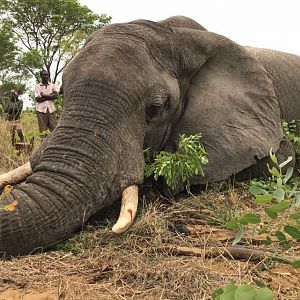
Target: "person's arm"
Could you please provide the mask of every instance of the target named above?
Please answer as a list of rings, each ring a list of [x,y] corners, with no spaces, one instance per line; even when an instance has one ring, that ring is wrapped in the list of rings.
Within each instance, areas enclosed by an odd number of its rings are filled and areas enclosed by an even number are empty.
[[[40,90],[38,84],[35,88],[35,101],[39,103],[46,101],[48,100],[40,93]]]
[[[54,101],[54,100],[58,98],[58,94],[57,89],[55,85],[56,84],[51,84],[52,92],[50,94],[46,94],[40,93],[40,96],[44,99],[46,100],[40,101],[41,102],[48,100]]]
[[[51,94],[47,95],[42,94],[42,98],[48,100],[55,100],[58,96],[58,95],[57,91],[53,91]],[[44,100],[40,102],[46,101]]]

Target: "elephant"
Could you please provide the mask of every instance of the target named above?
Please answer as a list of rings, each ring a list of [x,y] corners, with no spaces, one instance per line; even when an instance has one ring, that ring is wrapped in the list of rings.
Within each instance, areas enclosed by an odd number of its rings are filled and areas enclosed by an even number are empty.
[[[14,211],[0,211],[0,252],[8,256],[25,255],[40,249],[46,249],[71,237],[89,218],[119,200],[121,204],[120,216],[113,228],[114,232],[121,233],[127,230],[134,220],[138,203],[138,190],[144,179],[144,149],[150,148],[152,155],[162,150],[174,152],[178,149],[179,134],[188,135],[202,133],[201,141],[208,154],[208,163],[204,169],[205,175],[192,177],[192,184],[203,184],[225,180],[233,176],[243,179],[259,176],[263,176],[270,150],[274,151],[281,162],[289,156],[296,157],[293,147],[281,128],[282,118],[288,121],[300,118],[300,56],[276,51],[242,46],[226,37],[210,31],[188,17],[174,16],[162,21],[138,20],[126,23],[110,24],[94,32],[63,72],[64,107],[56,129],[47,137],[25,165],[0,176],[0,187],[14,183],[14,189],[2,198],[2,204],[16,203]]]

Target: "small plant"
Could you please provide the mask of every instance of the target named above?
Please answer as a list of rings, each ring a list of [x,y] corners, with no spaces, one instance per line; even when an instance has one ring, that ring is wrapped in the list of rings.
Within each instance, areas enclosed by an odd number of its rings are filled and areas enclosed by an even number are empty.
[[[277,158],[270,150],[270,157],[274,165],[273,167],[268,166],[270,177],[268,181],[256,180],[251,181],[250,192],[254,197],[254,201],[257,205],[261,206],[265,215],[264,226],[257,232],[261,234],[265,233],[275,235],[281,244],[287,244],[288,242],[287,235],[296,240],[300,240],[300,192],[297,190],[298,182],[293,182],[291,178],[293,173],[293,168],[289,167],[284,175],[282,169],[293,159],[290,157],[279,165]],[[244,229],[250,224],[254,224],[255,226],[262,221],[260,216],[256,214],[246,214],[238,218],[234,218],[224,225],[225,227],[231,229],[238,229],[234,244],[238,243],[242,238]],[[271,224],[275,221],[280,221],[275,231],[270,230]],[[288,213],[289,223],[286,218],[280,218],[280,214],[284,213]],[[267,236],[267,240],[265,242],[268,244],[272,243],[271,237]],[[257,229],[254,226],[254,231]]]
[[[256,288],[256,287],[249,284],[243,284],[239,286],[238,286],[234,284],[228,284],[228,285],[215,291],[212,295],[212,300],[273,300],[273,293],[270,289],[266,287],[260,288]]]
[[[54,104],[55,102],[55,115],[57,119],[59,119],[63,108],[63,97],[62,95],[58,95],[58,97],[55,101]]]
[[[292,120],[290,123],[284,120],[282,122],[282,128],[288,139],[293,143],[295,151],[298,154],[300,154],[300,138],[298,133],[299,131],[299,120],[295,121],[296,120]]]
[[[201,134],[190,135],[188,137],[183,134],[179,136],[179,147],[177,152],[173,153],[162,151],[158,154],[156,156],[153,163],[146,164],[145,169],[145,176],[148,177],[153,176],[156,181],[161,175],[165,180],[167,185],[173,190],[174,190],[180,182],[186,183],[187,190],[190,184],[189,180],[192,176],[199,175],[204,175],[203,166],[208,163],[205,149],[199,142]]]

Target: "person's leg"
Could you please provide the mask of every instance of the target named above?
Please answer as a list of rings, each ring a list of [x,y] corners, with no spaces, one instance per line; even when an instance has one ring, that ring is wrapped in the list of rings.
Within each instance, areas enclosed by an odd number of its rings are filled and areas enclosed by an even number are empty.
[[[25,143],[23,142],[25,141],[22,129],[20,120],[16,120],[15,123],[15,130],[16,130],[19,137],[21,143]]]
[[[14,147],[16,143],[15,132],[15,127],[13,121],[12,121],[8,124],[10,125],[11,141],[11,142]]]
[[[37,116],[38,124],[40,133],[42,133],[42,132],[47,130],[47,113],[38,112],[38,111],[36,112]]]
[[[54,113],[49,113],[49,127],[50,131],[53,131],[55,128],[57,124],[57,121]]]
[[[24,135],[22,129],[18,129],[17,132],[21,143],[24,143],[25,142]]]

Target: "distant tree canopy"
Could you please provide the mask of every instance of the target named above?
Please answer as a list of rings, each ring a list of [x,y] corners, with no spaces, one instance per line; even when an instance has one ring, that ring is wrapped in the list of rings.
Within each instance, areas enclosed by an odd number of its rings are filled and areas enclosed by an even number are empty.
[[[52,81],[55,82],[58,76],[80,48],[89,34],[98,28],[110,23],[111,17],[104,14],[99,15],[92,12],[88,7],[80,5],[77,0],[0,0],[0,74],[6,68],[13,68],[16,72],[21,70],[23,75],[33,75],[37,78],[38,71],[43,67],[50,72]]]
[[[18,48],[15,44],[14,38],[14,34],[10,25],[8,24],[2,24],[4,25],[0,27],[0,70],[4,71],[10,69],[17,53]]]
[[[25,85],[21,83],[25,81],[25,77],[19,75],[16,65],[16,57],[18,53],[18,48],[15,42],[14,38],[14,34],[10,25],[8,24],[3,24],[3,26],[0,26],[0,96],[1,98],[6,95],[8,95],[11,89],[15,89],[22,93],[25,89]]]

